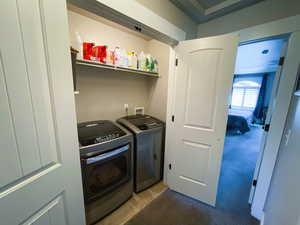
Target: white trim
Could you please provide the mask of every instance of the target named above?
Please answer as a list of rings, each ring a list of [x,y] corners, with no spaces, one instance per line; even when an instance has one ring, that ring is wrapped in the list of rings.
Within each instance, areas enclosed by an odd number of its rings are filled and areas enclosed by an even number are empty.
[[[264,225],[265,221],[264,223],[264,218],[265,214],[263,212],[262,217],[260,221],[260,225]]]
[[[231,6],[240,2],[242,1],[240,0],[227,0],[225,1],[224,1],[220,3],[205,10],[205,15],[209,15],[223,9]]]
[[[175,66],[176,54],[174,48],[170,49],[169,66],[168,86],[167,103],[167,110],[166,127],[165,148],[165,153],[164,170],[163,181],[165,185],[168,185],[167,178],[169,170],[168,166],[170,162],[169,160],[173,157],[171,155],[172,149],[172,142],[170,142],[171,138],[168,137],[172,136],[172,133],[167,131],[172,131],[171,126],[172,128],[173,124],[171,120],[173,112],[174,112],[173,107],[173,102],[174,98],[173,94],[176,92],[174,91],[175,85]]]

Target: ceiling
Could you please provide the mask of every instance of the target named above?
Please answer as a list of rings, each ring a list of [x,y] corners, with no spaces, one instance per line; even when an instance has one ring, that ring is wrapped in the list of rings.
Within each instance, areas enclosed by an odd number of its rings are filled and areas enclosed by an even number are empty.
[[[259,2],[264,0],[170,0],[171,2],[189,16],[196,22],[199,23],[203,23],[215,18],[220,17],[237,10],[241,9]]]
[[[278,39],[276,40],[271,40],[263,41],[245,45],[239,46],[238,49],[235,68],[235,74],[251,74],[262,73],[275,72],[277,69],[282,47],[285,41],[284,39]]]

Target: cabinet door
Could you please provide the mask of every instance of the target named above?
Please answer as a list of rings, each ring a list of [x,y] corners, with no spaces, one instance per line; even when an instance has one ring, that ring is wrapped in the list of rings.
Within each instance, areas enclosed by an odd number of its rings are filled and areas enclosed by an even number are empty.
[[[85,224],[84,208],[78,145],[76,130],[76,122],[72,81],[72,77],[65,1],[55,0],[0,0],[0,7],[0,102],[0,122],[1,126],[0,133],[0,213],[1,223],[9,225],[20,224],[41,224],[46,225]]]

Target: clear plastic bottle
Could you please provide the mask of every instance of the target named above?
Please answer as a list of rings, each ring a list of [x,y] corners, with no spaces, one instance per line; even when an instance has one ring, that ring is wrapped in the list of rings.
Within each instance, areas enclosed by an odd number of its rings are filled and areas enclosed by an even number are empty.
[[[120,60],[120,66],[124,67],[128,67],[128,58],[127,51],[125,49],[121,49]]]
[[[159,73],[158,72],[158,62],[155,58],[154,61],[154,68],[153,72]]]
[[[143,51],[139,54],[138,60],[139,68],[140,70],[144,70],[148,69],[146,67],[146,57]]]
[[[132,66],[134,69],[138,69],[138,57],[136,53],[135,52],[131,52],[133,53],[132,58]]]
[[[154,63],[153,59],[149,53],[146,57],[146,70],[148,71],[152,71],[154,68]]]

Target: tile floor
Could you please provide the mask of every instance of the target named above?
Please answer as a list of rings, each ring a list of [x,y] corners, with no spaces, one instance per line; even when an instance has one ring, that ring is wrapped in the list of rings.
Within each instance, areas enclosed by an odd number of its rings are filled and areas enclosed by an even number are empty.
[[[119,208],[110,214],[97,223],[96,225],[123,225],[139,212],[153,200],[158,197],[161,193],[167,190],[167,186],[166,186],[161,182],[157,184],[144,191],[137,194],[133,194],[132,198],[130,199],[124,204]]]

